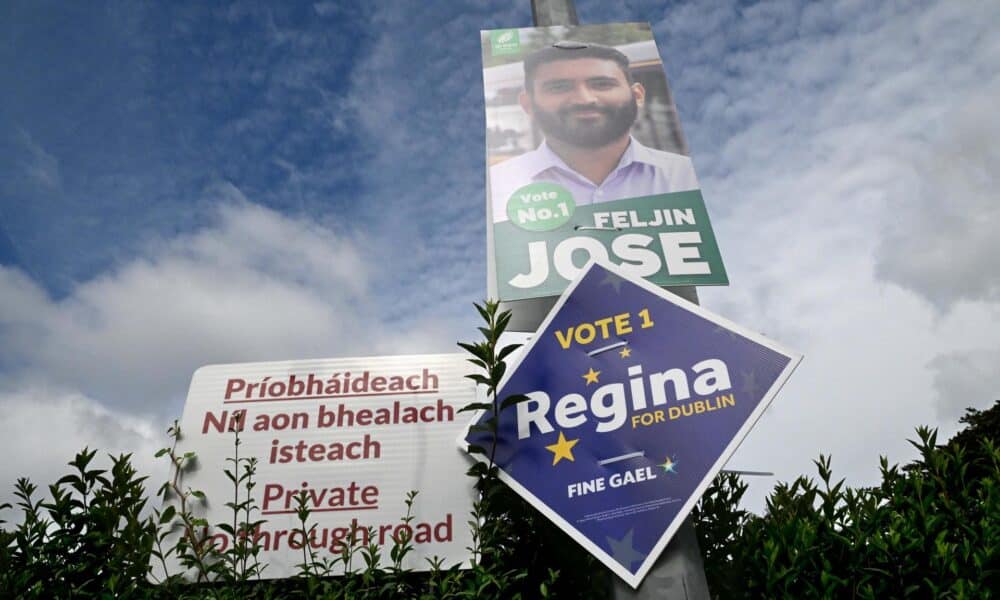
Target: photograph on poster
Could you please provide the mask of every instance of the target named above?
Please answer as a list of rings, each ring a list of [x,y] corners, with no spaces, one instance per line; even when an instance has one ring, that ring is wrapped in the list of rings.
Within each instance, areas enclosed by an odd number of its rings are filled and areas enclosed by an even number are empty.
[[[517,43],[507,53],[502,43],[495,43],[496,32],[484,32],[484,80],[486,99],[487,153],[493,220],[497,222],[508,220],[508,202],[516,191],[531,183],[548,182],[560,185],[571,194],[574,206],[697,189],[698,183],[649,24],[629,23],[592,26],[557,27],[516,30]]]

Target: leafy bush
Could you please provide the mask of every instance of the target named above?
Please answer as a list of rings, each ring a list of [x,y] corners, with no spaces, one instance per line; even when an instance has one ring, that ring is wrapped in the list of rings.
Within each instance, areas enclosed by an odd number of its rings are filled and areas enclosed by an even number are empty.
[[[14,492],[23,515],[22,523],[12,531],[0,530],[0,592],[23,598],[50,598],[63,596],[96,597],[106,594],[115,597],[130,597],[146,586],[145,579],[156,528],[150,519],[139,517],[146,503],[143,477],[138,477],[127,455],[113,457],[110,471],[90,467],[96,452],[84,448],[69,465],[75,470],[49,486],[50,501],[35,500],[36,486],[23,478],[18,480]]]
[[[737,508],[747,485],[734,475],[717,479],[697,508],[699,540],[704,553],[709,584],[716,598],[894,598],[898,597],[993,598],[1000,589],[1000,452],[996,444],[1000,401],[985,414],[971,409],[963,421],[972,425],[943,447],[936,444],[936,431],[919,427],[917,441],[911,441],[922,458],[902,469],[881,459],[881,484],[871,488],[849,489],[841,481],[833,482],[830,458],[821,456],[816,462],[819,480],[801,477],[789,484],[779,484],[767,500],[766,514],[762,518]]]

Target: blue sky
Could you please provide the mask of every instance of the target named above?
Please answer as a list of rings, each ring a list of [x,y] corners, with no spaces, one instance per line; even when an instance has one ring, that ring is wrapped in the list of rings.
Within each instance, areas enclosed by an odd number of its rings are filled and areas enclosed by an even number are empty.
[[[0,10],[0,362],[0,404],[9,416],[0,427],[0,449],[18,459],[0,468],[4,483],[24,474],[48,481],[82,445],[138,452],[148,469],[166,423],[180,412],[191,373],[203,363],[452,350],[456,340],[473,338],[476,315],[470,304],[485,296],[483,116],[478,30],[531,24],[530,5],[524,2],[117,3],[6,2]],[[781,480],[809,471],[816,454],[833,453],[835,470],[859,484],[873,480],[879,453],[908,460],[906,438],[919,423],[954,431],[964,406],[989,407],[1000,384],[1000,254],[997,150],[1000,44],[996,3],[934,2],[578,2],[580,22],[651,21],[732,282],[728,288],[701,290],[703,305],[806,354],[806,361],[729,466],[774,471]],[[756,505],[775,480],[763,480],[751,490]]]

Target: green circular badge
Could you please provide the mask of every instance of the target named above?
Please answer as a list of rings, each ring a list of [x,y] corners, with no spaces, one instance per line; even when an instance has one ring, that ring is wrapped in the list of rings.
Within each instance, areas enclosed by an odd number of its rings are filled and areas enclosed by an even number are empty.
[[[567,189],[555,183],[541,182],[529,184],[520,188],[512,194],[507,203],[507,216],[513,224],[528,231],[548,231],[556,229],[566,223],[573,215],[575,208],[575,203],[571,194]]]

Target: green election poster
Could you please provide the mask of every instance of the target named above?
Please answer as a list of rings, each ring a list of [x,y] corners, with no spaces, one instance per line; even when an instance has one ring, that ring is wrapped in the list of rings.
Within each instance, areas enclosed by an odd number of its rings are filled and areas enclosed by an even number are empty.
[[[491,293],[506,301],[559,295],[592,257],[609,260],[629,273],[661,286],[728,284],[727,276],[650,26],[645,23],[510,29],[481,32],[486,113],[487,211],[491,237]]]

